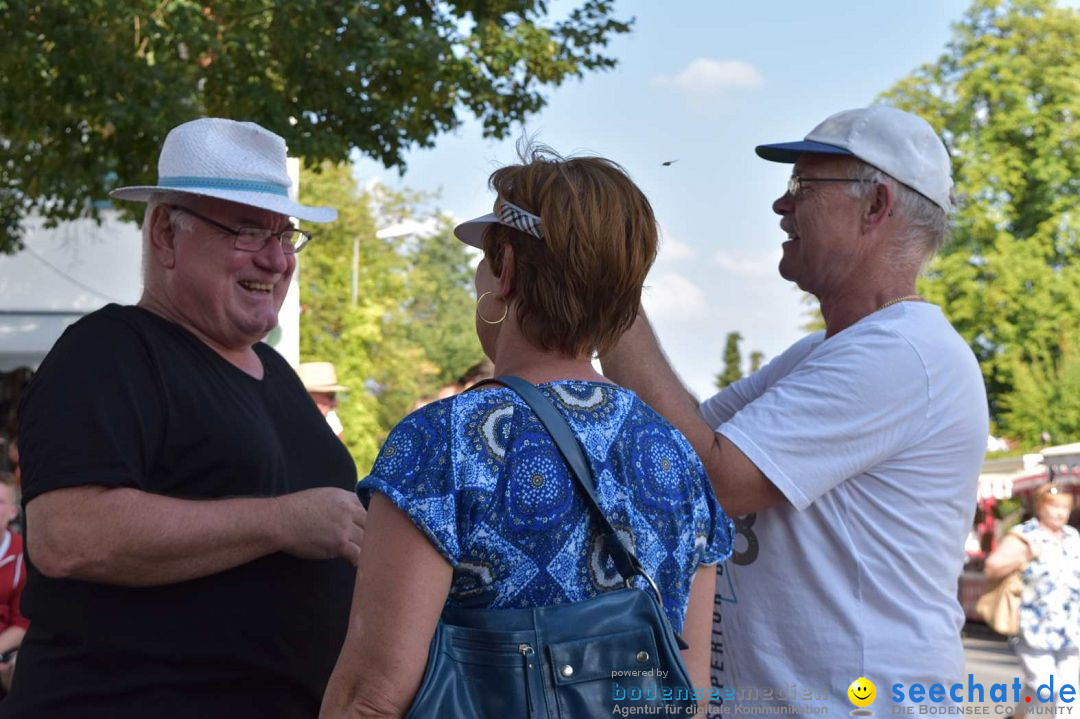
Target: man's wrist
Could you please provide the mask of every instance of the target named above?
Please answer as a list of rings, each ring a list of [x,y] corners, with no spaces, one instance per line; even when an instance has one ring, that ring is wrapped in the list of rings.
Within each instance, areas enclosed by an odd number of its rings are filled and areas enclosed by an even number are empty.
[[[288,524],[289,514],[287,506],[288,502],[288,495],[274,496],[257,500],[264,503],[265,511],[258,513],[256,520],[257,524],[256,531],[260,532],[264,540],[269,543],[272,551],[283,551],[288,543]]]

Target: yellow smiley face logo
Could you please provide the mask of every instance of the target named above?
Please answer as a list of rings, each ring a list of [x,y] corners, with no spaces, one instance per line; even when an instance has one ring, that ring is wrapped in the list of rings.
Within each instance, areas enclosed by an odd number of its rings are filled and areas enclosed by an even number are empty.
[[[860,677],[849,686],[848,693],[848,697],[852,704],[858,707],[866,707],[873,703],[876,697],[876,688],[874,684],[864,677]]]

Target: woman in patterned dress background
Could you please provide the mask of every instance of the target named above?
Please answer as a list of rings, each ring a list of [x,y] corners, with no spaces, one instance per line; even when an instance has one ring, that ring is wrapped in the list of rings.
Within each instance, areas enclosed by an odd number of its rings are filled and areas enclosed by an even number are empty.
[[[1024,588],[1021,595],[1019,635],[1013,640],[1013,646],[1021,665],[1025,683],[1024,696],[1031,696],[1033,704],[1040,706],[1036,694],[1039,686],[1052,681],[1055,696],[1063,684],[1076,685],[1080,669],[1080,532],[1067,524],[1073,505],[1073,497],[1065,486],[1049,482],[1035,492],[1035,517],[1013,528],[985,561],[985,574],[989,580],[997,580],[1020,568]],[[1048,691],[1044,690],[1041,698],[1049,699]],[[1017,717],[1023,716],[1021,703]]]
[[[631,392],[608,381],[594,369],[591,358],[613,345],[637,315],[642,284],[658,250],[656,222],[647,199],[619,166],[601,157],[561,158],[545,148],[523,151],[523,163],[496,170],[489,183],[498,196],[493,213],[456,227],[457,237],[485,251],[476,273],[478,337],[497,374],[517,375],[536,384],[572,426],[592,468],[602,508],[659,587],[667,617],[691,646],[683,653],[695,687],[709,688],[710,641],[716,565],[731,554],[731,523],[715,500],[701,463],[684,436]],[[576,602],[622,586],[621,578],[599,548],[599,530],[554,443],[529,407],[507,388],[489,385],[424,406],[401,421],[390,433],[370,473],[357,490],[371,501],[348,635],[324,699],[323,716],[404,716],[419,688],[436,624],[444,607],[519,609]]]

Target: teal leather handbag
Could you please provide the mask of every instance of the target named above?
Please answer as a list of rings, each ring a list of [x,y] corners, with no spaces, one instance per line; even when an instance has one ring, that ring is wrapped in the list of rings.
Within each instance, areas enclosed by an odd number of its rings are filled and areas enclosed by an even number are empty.
[[[709,687],[694,689],[679,650],[688,647],[672,628],[663,611],[658,588],[614,530],[596,499],[590,468],[576,438],[566,421],[536,387],[519,377],[503,376],[490,380],[511,388],[533,409],[561,451],[602,528],[604,545],[627,587],[571,604],[515,610],[446,608],[431,643],[424,677],[407,718],[501,719],[518,718],[571,719],[612,716],[618,708],[643,708],[628,713],[691,717],[696,711],[696,701]],[[632,577],[644,578],[648,591],[630,586]]]

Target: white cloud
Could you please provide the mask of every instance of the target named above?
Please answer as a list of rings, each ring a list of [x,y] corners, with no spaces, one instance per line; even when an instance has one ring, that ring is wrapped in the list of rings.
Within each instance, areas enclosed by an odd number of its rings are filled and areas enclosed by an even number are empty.
[[[660,323],[695,321],[701,320],[707,316],[708,304],[704,291],[680,273],[666,272],[648,278],[643,292],[642,303],[651,320]]]
[[[737,254],[724,250],[719,250],[714,256],[714,262],[725,271],[738,275],[752,277],[777,277],[777,267],[782,251],[778,249],[774,251],[764,252],[752,255]]]
[[[755,66],[740,60],[719,60],[708,58],[696,58],[674,75],[659,75],[653,79],[653,85],[659,87],[672,87],[680,91],[690,94],[706,93],[734,87],[760,87],[764,82],[764,78]]]
[[[694,259],[697,255],[697,251],[689,245],[673,237],[663,228],[661,228],[659,250],[657,261],[666,263],[677,262]]]

